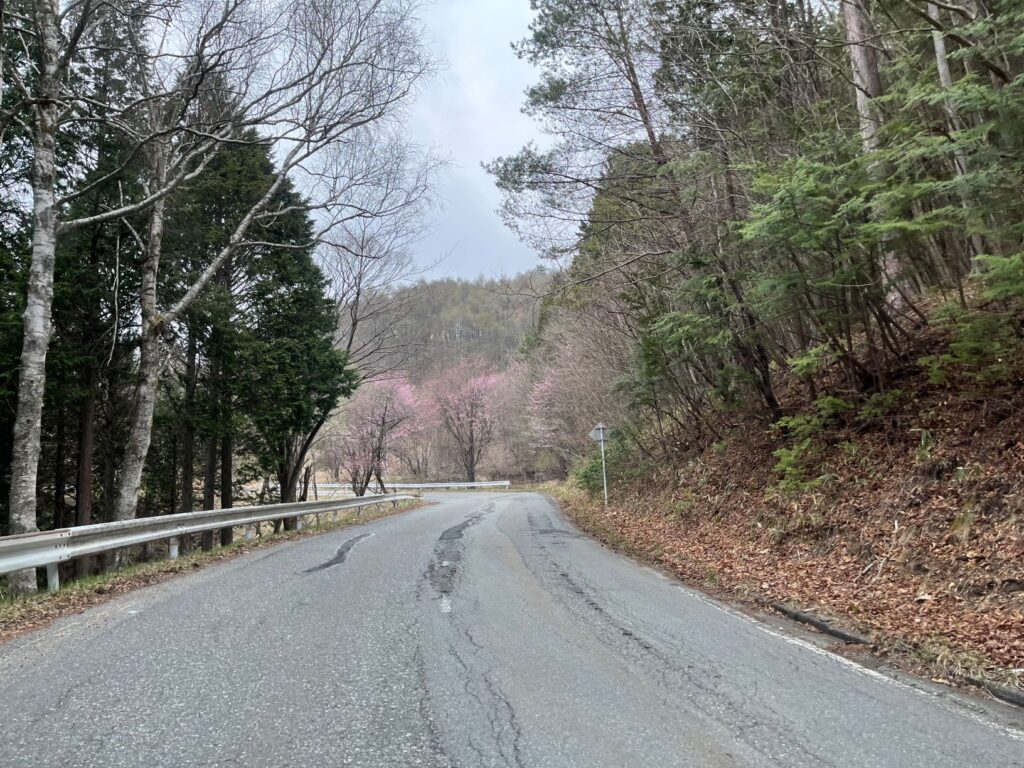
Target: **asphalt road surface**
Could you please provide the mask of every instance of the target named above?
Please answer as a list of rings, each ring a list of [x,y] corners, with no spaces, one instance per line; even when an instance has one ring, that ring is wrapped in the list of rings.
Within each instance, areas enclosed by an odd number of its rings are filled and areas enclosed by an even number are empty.
[[[0,765],[34,767],[266,766],[648,768],[743,766],[800,766],[970,768],[1024,766],[1024,740],[1017,711],[847,661],[799,629],[742,615],[603,548],[574,530],[545,498],[532,494],[437,494],[438,504],[411,513],[261,551],[131,594],[0,647]]]

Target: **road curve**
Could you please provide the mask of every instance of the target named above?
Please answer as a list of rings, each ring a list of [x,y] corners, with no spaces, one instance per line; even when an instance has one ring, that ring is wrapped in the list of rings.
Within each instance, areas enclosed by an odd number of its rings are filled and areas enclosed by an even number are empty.
[[[0,766],[33,767],[325,766],[467,768],[653,768],[741,766],[943,767],[1024,766],[1024,738],[1015,712],[854,664],[824,650],[808,634],[748,618],[603,548],[569,526],[551,503],[537,494],[437,494],[438,504],[408,514],[262,551],[131,594],[0,647]]]

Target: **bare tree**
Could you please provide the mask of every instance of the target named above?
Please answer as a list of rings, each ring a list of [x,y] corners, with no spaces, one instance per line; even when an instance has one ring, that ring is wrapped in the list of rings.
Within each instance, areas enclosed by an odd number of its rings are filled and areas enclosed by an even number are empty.
[[[414,419],[417,403],[414,389],[406,379],[400,379],[381,383],[371,383],[360,389],[344,412],[345,425],[338,436],[340,468],[347,478],[356,496],[364,496],[372,481],[376,480],[378,489],[382,492],[386,490],[383,477],[391,440],[401,439],[405,427]]]
[[[258,226],[295,210],[295,204],[275,205],[275,200],[289,178],[295,177],[309,197],[302,207],[320,216],[322,228],[316,239],[347,222],[388,213],[366,208],[363,187],[374,179],[351,173],[353,153],[366,152],[370,125],[386,124],[430,67],[417,38],[411,5],[401,0],[356,0],[327,4],[311,1],[276,4],[267,15],[248,21],[256,25],[252,37],[268,37],[280,42],[246,74],[239,91],[246,96],[240,110],[246,122],[259,113],[260,140],[275,146],[279,155],[277,172],[260,199],[234,223],[221,248],[194,281],[164,310],[157,308],[156,281],[161,255],[162,210],[156,205],[152,211],[141,297],[142,325],[139,335],[140,356],[134,420],[129,434],[114,513],[116,519],[133,518],[149,443],[156,397],[155,383],[163,373],[172,327],[232,256],[260,242],[251,236]],[[311,443],[307,438],[295,454],[301,468]],[[156,158],[152,171],[159,179],[162,163]]]
[[[93,37],[102,23],[122,25],[140,38],[150,22],[169,26],[170,4],[89,1],[64,5],[53,0],[40,0],[31,4],[31,15],[21,15],[3,8],[3,25],[10,36],[20,40],[22,56],[14,61],[15,50],[5,47],[2,71],[20,98],[0,112],[0,131],[15,123],[31,138],[32,248],[23,325],[23,337],[11,473],[10,522],[13,533],[36,530],[35,499],[47,350],[51,333],[55,250],[59,238],[79,229],[124,218],[152,207],[177,187],[200,174],[222,140],[218,126],[195,126],[181,120],[153,132],[144,118],[152,103],[175,104],[178,111],[185,110],[194,98],[196,85],[223,68],[224,60],[219,54],[238,2],[224,4],[220,13],[200,12],[192,46],[175,53],[164,50],[148,56],[153,67],[166,71],[170,90],[125,96],[119,102],[97,103],[94,97],[74,86],[73,72],[97,43]],[[57,168],[57,139],[74,124],[98,120],[123,134],[129,146],[117,167],[107,175],[84,182]],[[180,144],[173,158],[160,151],[159,172],[140,198],[82,218],[63,220],[62,215],[70,203],[124,173],[139,158],[161,144]],[[8,577],[13,592],[34,590],[34,573],[22,572]]]
[[[424,213],[434,202],[432,184],[440,161],[410,144],[396,131],[376,135],[363,129],[364,149],[334,154],[336,174],[347,178],[352,193],[347,202],[354,214],[339,222],[323,237],[318,250],[318,260],[329,280],[338,316],[334,346],[343,351],[363,384],[398,379],[415,351],[396,331],[416,297],[401,289],[423,270],[413,263],[412,247],[425,233]],[[329,455],[331,471],[338,472],[341,467],[363,466],[352,453],[352,442],[344,426],[321,436],[328,419],[316,424],[293,453],[294,475],[322,436],[321,460]],[[339,425],[348,419],[351,404],[344,404],[334,419]]]
[[[332,180],[345,185],[344,216],[334,217],[319,240],[318,260],[329,280],[338,316],[334,345],[343,351],[362,382],[382,381],[397,376],[410,356],[410,347],[399,339],[395,329],[408,310],[411,297],[396,290],[419,272],[411,258],[411,246],[424,234],[423,213],[433,202],[432,183],[439,161],[408,143],[393,126],[374,132],[372,124],[350,132],[342,144],[327,148]],[[282,498],[287,498],[329,420],[326,416],[290,446],[282,483]]]
[[[531,367],[514,369],[512,375],[528,379],[530,385],[526,410],[529,423],[528,433],[534,449],[553,451],[564,468],[591,453],[593,446],[587,435],[597,421],[620,425],[625,421],[626,409],[623,395],[615,393],[615,383],[625,378],[630,372],[631,349],[636,340],[628,318],[623,311],[611,312],[596,304],[577,308],[561,308],[554,311],[545,330],[544,347],[531,362]]]
[[[610,0],[600,3],[571,0],[538,0],[529,36],[514,46],[517,55],[542,69],[539,83],[527,90],[524,112],[534,117],[555,142],[544,148],[531,144],[513,157],[500,158],[486,166],[506,194],[500,210],[507,224],[540,253],[555,259],[572,255],[580,243],[580,225],[585,222],[595,193],[609,189],[610,169],[619,181],[635,185],[641,179],[649,182],[657,169],[670,159],[666,109],[656,94],[655,78],[658,62],[649,5],[646,0]],[[639,217],[658,215],[644,204]]]
[[[412,248],[425,234],[424,213],[435,203],[431,185],[441,163],[429,153],[421,152],[393,133],[375,142],[374,151],[350,158],[349,177],[362,180],[357,194],[360,215],[347,220],[333,230],[320,249],[319,260],[329,278],[338,314],[337,347],[344,351],[364,381],[379,380],[406,368],[413,351],[398,335],[397,329],[416,296],[400,289],[428,267],[418,267],[412,259]]]

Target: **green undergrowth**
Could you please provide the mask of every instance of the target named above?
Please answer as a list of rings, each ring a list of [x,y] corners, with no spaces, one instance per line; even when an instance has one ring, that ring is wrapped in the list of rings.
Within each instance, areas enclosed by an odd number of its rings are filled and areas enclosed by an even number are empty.
[[[652,469],[644,458],[637,453],[621,433],[613,429],[605,447],[605,464],[609,488],[631,485],[635,483],[642,483],[649,476]],[[576,466],[571,475],[571,480],[589,493],[596,495],[603,493],[603,473],[602,461],[599,449],[595,447],[589,458],[582,461]]]

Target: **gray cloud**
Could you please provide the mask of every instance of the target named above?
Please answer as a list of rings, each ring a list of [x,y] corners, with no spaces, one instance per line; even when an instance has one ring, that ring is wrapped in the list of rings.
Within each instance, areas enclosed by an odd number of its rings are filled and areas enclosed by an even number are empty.
[[[490,177],[479,164],[516,151],[524,144],[539,137],[535,124],[520,112],[523,90],[537,78],[533,68],[517,59],[509,44],[525,36],[531,16],[528,0],[440,0],[424,8],[422,16],[435,55],[444,61],[441,72],[419,95],[408,126],[415,142],[435,148],[452,162],[437,187],[444,206],[433,214],[433,232],[417,248],[417,261],[424,266],[444,256],[445,260],[429,274],[469,277],[519,272],[537,265],[537,258],[503,224],[495,211],[501,199]]]

